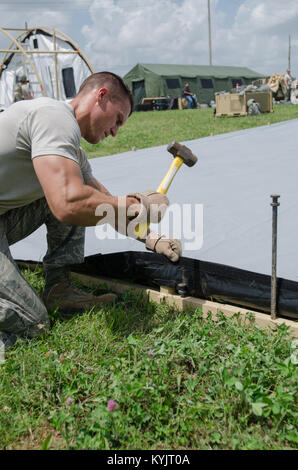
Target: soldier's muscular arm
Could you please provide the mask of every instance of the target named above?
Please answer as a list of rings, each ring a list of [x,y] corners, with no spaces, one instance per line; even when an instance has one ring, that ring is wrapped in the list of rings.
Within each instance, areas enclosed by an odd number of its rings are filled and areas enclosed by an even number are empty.
[[[41,185],[47,201],[52,212],[57,219],[64,223],[82,226],[94,226],[99,222],[100,217],[95,216],[95,211],[98,205],[103,203],[107,204],[111,204],[117,215],[118,205],[118,198],[104,193],[89,185],[83,184],[79,165],[74,161],[70,159],[55,155],[46,155],[33,158],[33,163],[35,171]],[[139,202],[133,199],[127,201],[128,205]]]
[[[86,183],[88,186],[92,187],[97,190],[109,196],[112,196],[110,192],[105,187],[105,186],[96,179],[94,178],[87,180]]]

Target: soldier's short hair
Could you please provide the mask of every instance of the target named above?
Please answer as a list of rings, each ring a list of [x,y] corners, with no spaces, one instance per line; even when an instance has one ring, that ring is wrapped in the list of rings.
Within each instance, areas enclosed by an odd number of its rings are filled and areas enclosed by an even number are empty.
[[[111,72],[104,71],[102,72],[98,72],[91,75],[85,79],[80,88],[78,94],[84,94],[89,92],[94,89],[99,88],[105,87],[109,89],[111,100],[117,100],[127,98],[129,99],[131,107],[130,116],[133,111],[134,107],[134,99],[132,94],[130,90],[126,84],[120,76]]]

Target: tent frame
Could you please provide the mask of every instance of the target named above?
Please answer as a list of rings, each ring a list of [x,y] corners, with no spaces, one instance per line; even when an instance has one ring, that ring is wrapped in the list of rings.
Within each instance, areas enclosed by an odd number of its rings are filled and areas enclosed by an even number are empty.
[[[56,99],[59,99],[59,82],[58,77],[57,54],[79,54],[89,67],[92,73],[94,73],[94,68],[79,48],[79,46],[68,36],[55,28],[41,26],[37,26],[32,28],[0,28],[0,32],[11,40],[10,46],[6,49],[0,49],[0,52],[5,54],[0,64],[0,78],[4,68],[5,62],[10,54],[18,53],[23,55],[32,69],[39,84],[43,96],[46,96],[46,92],[39,74],[36,67],[30,58],[30,54],[46,54],[53,55],[55,66]],[[21,43],[26,36],[37,30],[41,30],[46,32],[53,36],[53,41],[54,47],[51,51],[29,50],[24,50]],[[68,42],[73,47],[74,51],[58,51],[56,48],[56,39]],[[8,31],[20,31],[22,32],[15,37]],[[12,49],[15,45],[16,49]]]

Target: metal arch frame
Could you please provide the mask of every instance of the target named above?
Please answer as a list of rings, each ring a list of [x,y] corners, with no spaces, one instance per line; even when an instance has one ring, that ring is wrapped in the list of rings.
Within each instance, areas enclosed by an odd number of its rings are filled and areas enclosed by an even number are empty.
[[[22,37],[29,34],[31,32],[39,29],[43,31],[48,32],[53,35],[54,41],[54,51],[48,51],[49,54],[54,53],[56,82],[56,91],[57,99],[59,99],[58,81],[57,72],[57,54],[61,53],[60,51],[56,51],[56,39],[68,42],[73,48],[75,53],[79,54],[85,62],[93,74],[95,71],[92,65],[87,58],[81,51],[78,46],[69,36],[62,32],[54,28],[50,27],[39,26],[35,26],[35,27],[23,29],[5,28],[0,27],[0,31],[5,35],[12,41],[8,49],[5,54],[3,60],[1,65],[0,63],[0,78],[2,73],[2,66],[7,58],[9,53],[13,54],[14,50],[11,48],[15,45],[20,53],[23,53],[34,72],[38,81],[43,95],[46,96],[45,90],[36,67],[28,55],[33,51],[25,51],[20,42]],[[10,30],[21,30],[22,32],[14,38],[8,31]]]
[[[31,60],[28,54],[22,47],[16,39],[12,35],[2,28],[0,26],[0,32],[1,32],[9,38],[12,42],[11,46],[10,44],[10,48],[14,45],[16,46],[19,51],[21,51],[27,60],[35,74],[40,86],[43,95],[46,96],[46,94],[41,80],[38,72],[34,64]],[[0,66],[0,77],[2,73],[2,63]],[[6,59],[7,53],[6,54],[4,58],[5,59]],[[13,49],[12,52],[13,54]]]
[[[67,35],[59,30],[55,28],[43,26],[36,26],[34,27],[21,30],[23,31],[15,38],[14,38],[10,35],[9,35],[13,42],[10,46],[9,49],[15,44],[15,41],[19,41],[19,40],[22,36],[27,34],[33,31],[38,29],[53,32],[53,36],[55,33],[57,38],[63,40],[67,40],[79,54],[87,64],[93,74],[95,71],[92,65],[85,55],[80,49],[78,45]],[[5,30],[13,30],[13,28],[0,28],[0,32],[2,32],[6,34]],[[7,59],[8,51],[4,57],[3,61]],[[57,33],[62,36],[59,38],[56,33]]]
[[[62,35],[62,38],[59,38],[57,35],[58,39],[65,39],[70,43],[83,59],[85,61],[89,68],[92,73],[95,73],[95,71],[92,65],[84,54],[85,53],[82,53],[79,47],[69,36],[62,32],[54,28],[38,27],[40,28],[33,28],[36,29],[48,29],[54,31],[54,32]]]

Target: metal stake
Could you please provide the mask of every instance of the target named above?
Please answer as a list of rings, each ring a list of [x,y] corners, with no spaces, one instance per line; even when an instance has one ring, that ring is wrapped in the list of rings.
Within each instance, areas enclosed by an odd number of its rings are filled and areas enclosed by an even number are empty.
[[[279,195],[271,195],[272,201],[271,205],[272,207],[272,265],[271,288],[271,319],[274,320],[277,318],[277,307],[276,309],[277,297],[276,293],[277,289],[277,273],[276,269],[277,259],[277,209],[280,204],[278,201]]]
[[[182,296],[182,297],[186,297],[188,292],[188,282],[186,274],[186,270],[184,266],[182,268],[182,276],[181,283],[178,284],[177,289],[178,294]]]

